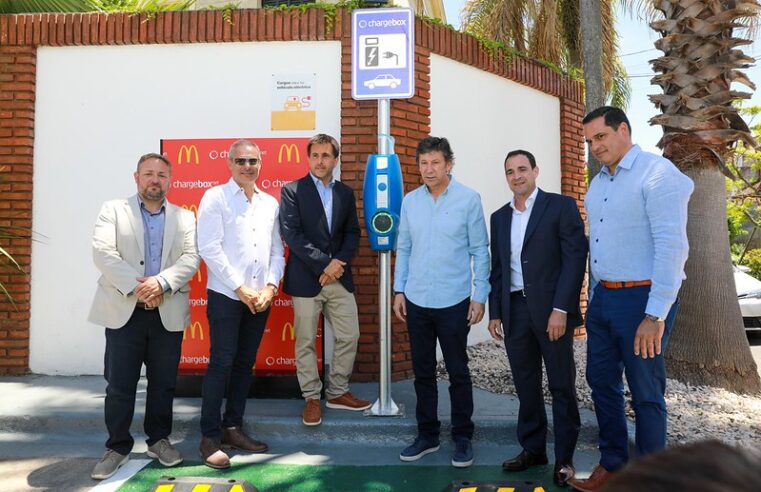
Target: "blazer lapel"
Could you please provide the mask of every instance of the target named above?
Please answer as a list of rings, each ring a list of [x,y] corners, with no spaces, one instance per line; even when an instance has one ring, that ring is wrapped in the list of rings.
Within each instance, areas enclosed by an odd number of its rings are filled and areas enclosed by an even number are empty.
[[[178,227],[177,220],[178,219],[176,211],[168,202],[165,202],[165,214],[164,233],[162,245],[162,252],[161,267],[162,269],[166,268],[167,263],[172,243]]]
[[[128,214],[129,220],[133,230],[135,240],[137,244],[142,259],[145,259],[144,242],[144,232],[143,221],[139,201],[136,194],[128,199],[129,213]]]
[[[330,237],[330,231],[327,223],[327,219],[318,190],[312,178],[311,174],[309,174],[304,178],[307,182],[306,190],[307,188],[310,199],[318,211],[319,217],[319,222],[320,226],[328,237]],[[334,203],[335,201],[335,194],[334,196]]]
[[[505,219],[499,231],[500,235],[499,242],[498,244],[502,245],[500,252],[503,256],[502,263],[508,267],[502,271],[507,273],[509,281],[511,250],[511,227],[513,212],[512,206],[508,206],[505,210]]]
[[[539,188],[531,213],[524,238],[523,246],[525,246],[533,233],[536,229],[539,222],[546,208],[548,202],[546,194]]]
[[[335,182],[331,191],[332,195],[332,209],[331,226],[328,233],[332,236],[333,231],[335,231],[337,226],[337,220],[339,213],[341,209],[341,198],[339,194],[336,190]]]

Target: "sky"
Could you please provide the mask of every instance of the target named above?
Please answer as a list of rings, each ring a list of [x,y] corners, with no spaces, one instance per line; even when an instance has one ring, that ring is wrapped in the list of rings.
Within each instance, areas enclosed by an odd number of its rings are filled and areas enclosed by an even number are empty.
[[[648,26],[646,22],[635,15],[621,13],[617,14],[617,30],[619,34],[619,53],[629,75],[632,93],[629,105],[626,109],[627,115],[632,125],[633,140],[646,150],[660,154],[657,144],[663,134],[660,126],[650,126],[647,121],[659,112],[649,100],[647,95],[663,93],[659,86],[651,85],[650,80],[655,74],[648,62],[663,53],[654,48],[654,43],[660,36]],[[459,30],[460,24],[460,12],[465,0],[444,0],[447,22]],[[757,65],[745,71],[750,80],[757,84],[761,84],[761,68]],[[754,44],[744,48],[751,57],[761,56],[761,48]],[[761,105],[761,94],[757,92],[747,104]],[[736,83],[731,88],[748,92],[752,91]]]

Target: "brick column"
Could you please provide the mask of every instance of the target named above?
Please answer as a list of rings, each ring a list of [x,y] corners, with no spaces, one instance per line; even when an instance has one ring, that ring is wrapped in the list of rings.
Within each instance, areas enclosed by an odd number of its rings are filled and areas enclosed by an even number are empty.
[[[26,273],[16,272],[5,258],[0,259],[0,280],[14,300],[12,304],[4,293],[0,292],[0,374],[22,374],[28,372],[29,350],[30,282],[32,209],[32,176],[36,51],[35,47],[0,47],[0,226],[18,237],[8,238],[0,237],[0,246],[13,256]]]

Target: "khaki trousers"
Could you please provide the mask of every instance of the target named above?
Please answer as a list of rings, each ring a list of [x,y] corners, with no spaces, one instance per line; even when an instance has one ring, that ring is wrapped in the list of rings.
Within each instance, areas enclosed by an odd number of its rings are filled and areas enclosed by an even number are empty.
[[[322,388],[317,365],[317,354],[315,345],[319,315],[321,311],[326,320],[330,322],[334,337],[334,347],[326,393],[328,399],[338,397],[349,391],[349,380],[353,367],[359,335],[358,315],[355,297],[337,281],[323,287],[320,293],[314,297],[292,297],[295,317],[295,358],[298,379],[304,399],[319,398]]]

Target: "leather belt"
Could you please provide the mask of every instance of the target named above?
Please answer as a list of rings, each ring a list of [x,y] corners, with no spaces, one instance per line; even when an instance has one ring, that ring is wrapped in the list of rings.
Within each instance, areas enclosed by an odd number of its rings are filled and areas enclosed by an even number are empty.
[[[643,286],[648,286],[652,285],[652,280],[626,281],[609,281],[601,280],[598,282],[606,288],[611,289],[616,289],[629,288]]]
[[[525,289],[518,289],[520,290],[512,291],[511,291],[510,295],[513,296],[526,298],[526,294]]]
[[[154,307],[149,307],[143,302],[137,302],[136,304],[136,308],[148,311],[153,310],[156,308]]]

